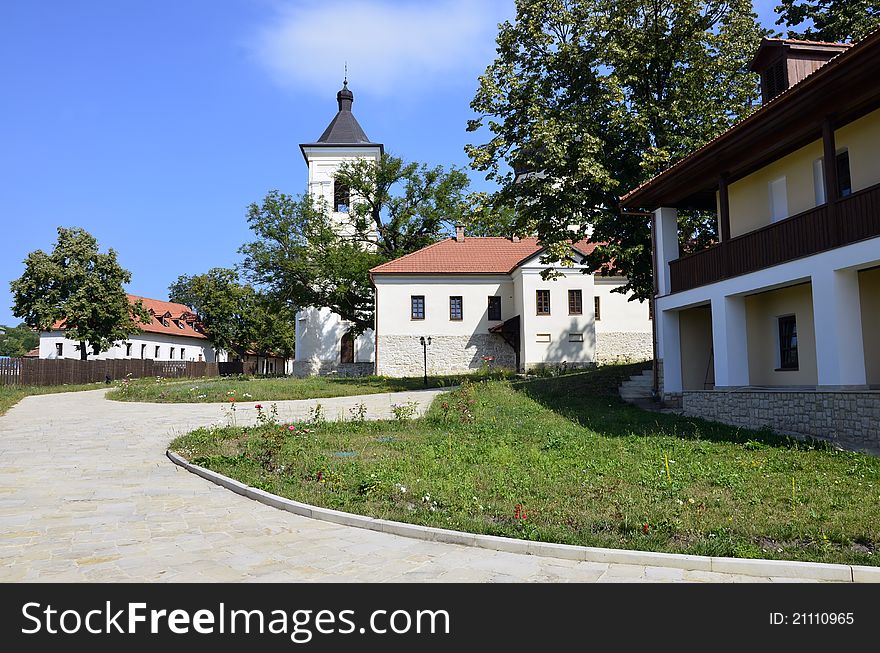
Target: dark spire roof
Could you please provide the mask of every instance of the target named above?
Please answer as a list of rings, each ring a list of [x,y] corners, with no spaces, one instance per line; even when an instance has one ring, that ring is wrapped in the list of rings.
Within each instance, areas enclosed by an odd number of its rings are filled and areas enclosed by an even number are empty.
[[[300,144],[304,158],[308,160],[305,151],[305,147],[359,146],[372,147],[378,147],[381,153],[384,153],[384,146],[380,143],[371,142],[359,124],[351,111],[354,99],[352,91],[347,87],[347,75],[342,87],[337,94],[338,112],[331,122],[315,143]]]
[[[334,118],[318,139],[317,143],[348,145],[378,145],[371,142],[359,124],[351,111],[354,99],[353,94],[347,85],[347,78],[337,94],[338,112]]]

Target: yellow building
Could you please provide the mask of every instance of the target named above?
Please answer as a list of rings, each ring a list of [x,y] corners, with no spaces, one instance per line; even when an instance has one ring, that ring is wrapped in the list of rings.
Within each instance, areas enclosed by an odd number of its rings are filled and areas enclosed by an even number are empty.
[[[880,84],[880,34],[879,30],[853,46],[765,38],[751,65],[761,76],[764,105],[746,119],[621,199],[624,208],[651,210],[655,238],[658,392],[667,405],[680,405],[685,413],[734,424],[830,439],[852,448],[880,451]],[[703,251],[680,257],[676,212],[689,207],[717,212],[719,241]]]

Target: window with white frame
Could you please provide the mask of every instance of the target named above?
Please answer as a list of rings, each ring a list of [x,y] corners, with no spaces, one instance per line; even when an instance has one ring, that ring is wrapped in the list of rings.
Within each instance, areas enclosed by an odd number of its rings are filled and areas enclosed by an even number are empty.
[[[786,177],[781,177],[769,182],[769,189],[770,211],[771,222],[775,222],[784,219],[788,217],[787,188]]]

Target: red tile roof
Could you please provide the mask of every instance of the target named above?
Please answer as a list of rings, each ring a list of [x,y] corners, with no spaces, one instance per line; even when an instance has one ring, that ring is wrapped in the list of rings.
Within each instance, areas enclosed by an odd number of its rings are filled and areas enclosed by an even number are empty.
[[[203,339],[207,339],[206,335],[200,331],[196,317],[188,307],[182,304],[141,297],[128,294],[129,302],[133,303],[140,299],[144,308],[151,312],[153,318],[149,324],[139,324],[141,331],[145,332]],[[51,326],[53,330],[64,329],[64,320],[60,320]],[[161,319],[165,315],[167,326],[162,324]],[[178,323],[173,322],[177,319]]]
[[[535,237],[523,238],[518,242],[502,237],[466,237],[461,243],[451,237],[412,253],[373,268],[369,272],[376,274],[411,273],[424,274],[508,274],[543,249]],[[580,253],[590,254],[597,245],[583,240],[573,245]]]

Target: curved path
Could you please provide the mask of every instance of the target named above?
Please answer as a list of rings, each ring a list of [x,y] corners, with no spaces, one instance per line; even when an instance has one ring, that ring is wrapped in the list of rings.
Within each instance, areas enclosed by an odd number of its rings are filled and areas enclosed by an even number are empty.
[[[477,581],[756,581],[772,579],[655,567],[570,561],[417,540],[314,520],[267,507],[219,487],[177,467],[163,455],[172,437],[199,426],[226,422],[225,407],[215,404],[151,404],[108,401],[101,390],[27,397],[0,419],[0,581]],[[349,407],[364,401],[371,416],[389,416],[392,402],[418,401],[423,411],[440,390],[318,400],[328,416],[346,415]],[[314,400],[277,402],[281,419],[307,415]],[[235,417],[242,423],[254,419],[253,403],[239,406]]]

